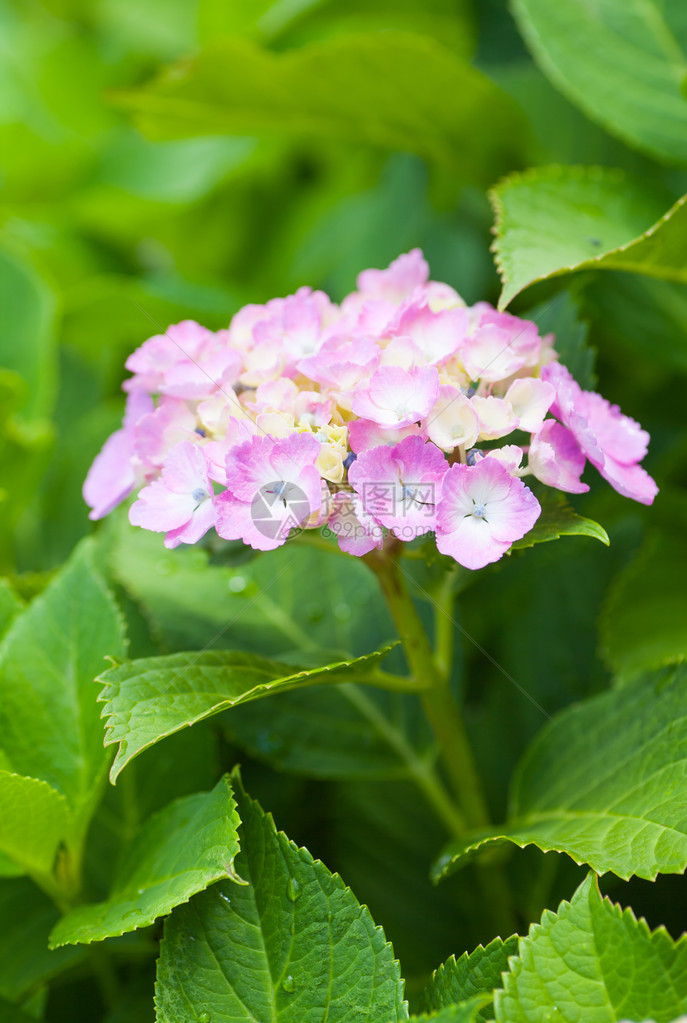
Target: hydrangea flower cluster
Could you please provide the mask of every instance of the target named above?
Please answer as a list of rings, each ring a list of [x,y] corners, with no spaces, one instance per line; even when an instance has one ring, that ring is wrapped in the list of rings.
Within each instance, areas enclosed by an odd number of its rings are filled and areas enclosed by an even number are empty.
[[[480,302],[470,308],[447,284],[431,281],[423,254],[415,248],[383,270],[369,269],[358,275],[357,289],[336,306],[323,292],[304,287],[291,296],[241,308],[228,328],[213,332],[189,320],[145,341],[127,360],[126,411],[122,428],[110,437],[92,465],[83,489],[93,519],[102,517],[137,489],[129,514],[132,524],[164,533],[166,547],[197,542],[213,527],[221,537],[267,551],[284,543],[293,528],[330,528],[344,551],[360,556],[382,546],[388,533],[403,542],[433,531],[439,551],[474,570],[498,559],[534,526],[542,508],[523,480],[528,475],[564,492],[580,493],[590,489],[580,478],[588,460],[621,494],[650,505],[658,489],[640,464],[647,450],[649,435],[600,395],[582,390],[557,359],[552,335],[540,337],[536,325]]]

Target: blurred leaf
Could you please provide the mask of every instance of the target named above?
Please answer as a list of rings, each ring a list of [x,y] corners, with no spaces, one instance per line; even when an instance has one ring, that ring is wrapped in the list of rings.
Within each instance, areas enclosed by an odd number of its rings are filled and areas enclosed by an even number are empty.
[[[236,861],[237,871],[251,883],[244,887],[218,884],[177,909],[166,923],[156,987],[157,1014],[168,1023],[187,1023],[189,1006],[198,1018],[283,1019],[325,1018],[331,1023],[354,1023],[408,1019],[398,964],[380,929],[342,881],[306,851],[292,844],[255,802],[237,790],[241,851]]]
[[[201,42],[206,43],[217,37],[226,36],[245,36],[252,39],[268,39],[277,36],[305,14],[323,5],[324,0],[234,0],[230,4],[217,0],[199,0],[199,17]]]
[[[66,797],[74,814],[76,832],[82,830],[101,792],[109,757],[102,744],[102,731],[93,683],[106,655],[121,657],[124,652],[123,622],[113,599],[95,568],[92,543],[86,541],[39,597],[14,621],[0,649],[0,720],[3,746],[13,770],[47,782]]]
[[[425,734],[415,700],[406,694],[392,693],[348,683],[341,685],[276,694],[270,701],[259,701],[234,708],[222,716],[222,730],[240,748],[278,769],[323,779],[390,778],[425,774],[432,743]]]
[[[16,1002],[25,1000],[44,983],[68,968],[82,961],[84,957],[83,949],[73,948],[52,951],[48,949],[48,935],[60,913],[51,902],[33,883],[26,879],[0,880],[0,917],[2,924],[0,931],[0,996]]]
[[[0,579],[0,637],[6,632],[14,618],[23,609],[24,605],[13,589],[8,579]]]
[[[508,958],[517,954],[519,938],[515,935],[505,940],[497,937],[485,947],[480,945],[471,953],[465,952],[457,961],[454,955],[435,971],[425,991],[424,999],[427,1010],[437,1010],[471,998],[481,993],[488,993],[490,997],[493,990],[501,986],[501,975],[508,970]],[[488,1004],[476,1018],[478,1023],[482,1023],[493,1016],[493,1008]]]
[[[70,837],[73,827],[72,815],[66,798],[45,782],[0,770],[0,851],[28,873],[40,879],[50,878],[60,844]]]
[[[669,677],[642,678],[637,682],[578,704],[562,712],[545,727],[522,759],[513,782],[509,820],[503,828],[477,834],[449,845],[433,868],[436,880],[446,876],[463,864],[465,858],[487,845],[511,842],[521,847],[532,844],[545,851],[567,852],[577,863],[587,863],[599,874],[610,870],[626,880],[634,875],[652,880],[660,873],[682,873],[687,865],[687,824],[682,783],[687,752],[687,668],[680,667]]]
[[[55,311],[55,301],[52,291],[32,267],[5,250],[0,250],[0,367],[17,372],[28,384],[23,414],[26,418],[47,415],[53,407],[56,385],[56,365],[53,326]]]
[[[168,203],[184,203],[198,199],[220,183],[233,170],[254,153],[256,142],[249,138],[203,138],[163,142],[152,142],[131,131],[119,135],[108,150],[104,153],[99,177],[103,181],[131,194]]]
[[[265,132],[337,139],[415,152],[439,163],[454,164],[462,177],[484,171],[484,159],[498,163],[513,146],[513,126],[519,116],[508,98],[482,74],[430,38],[389,31],[378,35],[343,36],[279,55],[260,50],[245,41],[224,39],[137,92],[119,92],[117,104],[135,114],[138,125],[154,139],[214,134],[250,135]],[[489,134],[474,130],[485,118],[492,125]]]
[[[667,367],[687,374],[687,289],[681,284],[611,272],[586,282],[583,294],[585,309],[597,332],[603,329],[604,341],[609,335],[617,347],[643,362],[645,367]]]
[[[242,555],[249,558],[235,567],[208,566],[208,552],[198,547],[166,551],[159,536],[130,526],[124,514],[110,520],[104,540],[112,576],[141,604],[168,650],[215,647],[247,650],[278,659],[297,648],[303,654],[315,655],[322,649],[348,655],[364,654],[384,639],[394,636],[394,629],[372,573],[359,559],[324,553],[299,542],[289,542],[266,557],[249,557],[253,553],[240,546]],[[217,547],[218,557],[230,547],[222,542]]]
[[[579,535],[597,539],[608,546],[610,542],[607,534],[602,526],[590,519],[579,516],[558,492],[545,491],[540,500],[542,511],[540,516],[532,530],[511,546],[513,550],[531,547],[538,543],[554,540],[564,536]]]
[[[472,13],[465,0],[425,0],[421,7],[415,0],[348,0],[344,6],[337,0],[320,0],[314,3],[302,0],[302,5],[307,8],[303,16],[296,18],[288,25],[283,26],[283,14],[301,3],[284,0],[273,4],[266,16],[262,18],[259,26],[263,33],[274,35],[278,30],[280,46],[293,45],[316,39],[328,38],[344,33],[399,30],[435,38],[456,53],[470,57],[476,42]]]
[[[687,562],[687,541],[680,532],[669,531],[664,527],[661,531],[652,532],[636,557],[614,581],[607,598],[601,622],[601,642],[604,653],[614,670],[625,680],[642,671],[685,659],[687,655],[687,592],[685,586],[684,566]]]
[[[23,1012],[20,1008],[0,998],[0,1016],[4,1023],[31,1023],[32,1017]]]
[[[227,651],[204,651],[174,654],[125,662],[102,673],[98,679],[105,684],[99,699],[105,704],[102,715],[106,720],[105,745],[120,743],[110,774],[113,784],[122,769],[132,758],[164,737],[235,705],[269,695],[273,692],[338,681],[359,676],[374,677],[376,664],[391,649],[387,647],[350,661],[342,661],[311,669],[299,669],[254,655]]]
[[[596,386],[596,377],[594,373],[595,351],[587,345],[588,324],[580,315],[580,304],[569,291],[564,290],[524,314],[525,318],[536,323],[540,334],[554,333],[555,337],[555,349],[559,356],[559,361],[566,366],[580,386],[587,391]]]
[[[519,952],[504,980],[503,990],[495,993],[496,1023],[545,1023],[553,1019],[562,1023],[616,1023],[620,1020],[654,1020],[658,1023],[670,1023],[687,1010],[687,939],[674,942],[663,927],[651,933],[645,920],[637,920],[631,909],[624,910],[600,895],[596,878],[590,874],[577,890],[569,903],[563,901],[556,914],[546,909],[539,924],[533,924],[528,936],[520,939]]]
[[[684,256],[687,233],[687,215],[684,196],[665,214],[663,202],[642,184],[627,177],[620,171],[596,168],[554,166],[535,169],[506,178],[490,193],[496,216],[494,251],[503,285],[498,307],[503,308],[521,291],[535,282],[582,269],[617,269],[687,283],[687,261]]]
[[[101,0],[95,7],[94,13],[103,36],[111,45],[117,44],[130,52],[150,55],[163,60],[178,57],[197,45],[196,16],[196,4],[183,0],[149,0],[144,4],[131,0]]]
[[[535,58],[554,84],[589,116],[630,144],[667,161],[687,161],[687,103],[681,87],[687,71],[687,25],[679,17],[680,0],[650,0],[630,5],[621,0],[609,0],[593,5],[577,0],[554,5],[545,0],[513,0],[513,11],[521,31]]]
[[[211,792],[188,796],[170,804],[146,822],[129,848],[119,866],[113,888],[106,902],[75,907],[55,925],[50,936],[50,948],[57,948],[66,944],[89,943],[147,926],[215,881],[227,877],[237,881],[233,863],[239,847],[237,832],[239,820],[228,777],[224,776]]]
[[[495,82],[519,104],[527,118],[529,131],[527,165],[541,166],[553,163],[620,167],[639,176],[646,171],[655,176],[656,168],[651,159],[627,147],[623,142],[607,133],[601,126],[590,121],[583,112],[554,87],[536,64],[526,54],[518,54],[512,59],[485,64]],[[498,15],[493,18],[495,30],[500,28]],[[505,21],[504,13],[500,11],[501,18]]]

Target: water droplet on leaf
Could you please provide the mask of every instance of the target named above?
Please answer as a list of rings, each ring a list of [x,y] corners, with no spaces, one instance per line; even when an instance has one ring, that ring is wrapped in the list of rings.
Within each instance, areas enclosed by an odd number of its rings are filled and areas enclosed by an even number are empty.
[[[305,609],[305,614],[309,622],[319,622],[324,616],[324,610],[321,604],[317,603],[310,603]]]
[[[288,975],[282,982],[282,989],[288,993],[292,993],[295,989],[295,982],[292,976]]]
[[[210,1023],[211,1017],[208,1012],[202,1011],[204,1012],[199,1013],[197,1017],[197,1023]]]

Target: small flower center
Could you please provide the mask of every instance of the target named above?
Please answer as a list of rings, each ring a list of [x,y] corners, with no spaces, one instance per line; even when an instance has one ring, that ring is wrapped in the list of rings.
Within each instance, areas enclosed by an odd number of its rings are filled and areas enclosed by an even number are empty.
[[[483,519],[486,517],[486,509],[484,504],[475,502],[474,503],[472,514],[475,517]]]
[[[287,490],[289,485],[287,481],[280,481],[275,484],[273,492],[277,499],[284,499]]]
[[[198,503],[202,502],[204,500],[208,497],[207,491],[200,486],[192,491],[191,497]]]

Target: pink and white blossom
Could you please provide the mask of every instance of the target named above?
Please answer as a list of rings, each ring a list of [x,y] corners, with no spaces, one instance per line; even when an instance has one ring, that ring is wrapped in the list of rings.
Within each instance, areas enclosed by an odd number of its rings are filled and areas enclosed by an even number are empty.
[[[467,569],[478,569],[498,560],[515,541],[523,537],[534,525],[541,511],[540,503],[521,480],[511,476],[506,467],[493,458],[484,458],[472,467],[461,464],[453,464],[444,476],[437,511],[436,537],[438,551],[452,557]]]
[[[142,482],[141,462],[136,458],[135,428],[137,423],[153,410],[153,401],[145,392],[134,390],[128,395],[125,414],[122,428],[111,435],[107,440],[91,466],[83,486],[83,498],[92,509],[88,517],[96,520],[104,517],[129,496],[138,482]]]
[[[472,403],[458,388],[444,386],[439,389],[439,396],[428,417],[425,426],[427,435],[431,441],[444,451],[451,452],[457,447],[470,448],[475,444],[480,432],[480,422],[476,411]]]
[[[356,393],[352,402],[352,411],[357,415],[385,427],[397,428],[409,425],[425,417],[434,404],[438,395],[439,381],[437,370],[432,366],[410,371],[391,366],[378,368],[372,376],[368,387]]]
[[[333,496],[327,527],[333,532],[342,551],[360,557],[375,549],[383,548],[384,532],[380,524],[366,511],[362,498],[355,492],[346,492],[340,491]]]
[[[417,436],[411,436],[392,447],[378,447],[361,453],[349,469],[348,478],[368,513],[400,539],[407,540],[433,530],[435,525],[435,510],[438,488],[447,468],[445,458],[436,446]]]
[[[423,357],[424,363],[437,365],[448,359],[458,351],[465,339],[468,327],[468,314],[464,308],[454,308],[433,312],[425,302],[408,305],[398,318],[394,331],[398,336],[410,338]]]
[[[436,531],[438,548],[471,568],[497,559],[535,520],[540,506],[520,478],[531,473],[544,485],[577,494],[589,489],[580,479],[587,460],[622,494],[650,505],[657,488],[640,464],[647,452],[648,433],[598,394],[582,390],[558,360],[552,334],[541,337],[535,324],[480,302],[469,308],[450,285],[429,280],[429,267],[417,248],[382,269],[362,271],[357,289],[337,306],[322,292],[305,287],[290,295],[240,309],[226,329],[212,331],[193,321],[183,321],[145,341],[126,361],[132,375],[123,386],[128,395],[124,422],[96,457],[83,487],[92,518],[101,518],[138,488],[130,520],[147,529],[164,532],[167,546],[197,542],[213,525],[221,537],[244,542],[264,551],[281,545],[295,528],[315,529],[330,525],[344,551],[360,556],[385,544]]]
[[[549,382],[533,377],[522,377],[513,381],[505,395],[505,399],[510,405],[518,421],[518,428],[529,433],[535,433],[541,428],[545,417],[555,399],[556,393],[554,388]]]
[[[129,518],[131,523],[153,531],[165,532],[165,546],[171,548],[183,543],[196,543],[215,523],[214,492],[205,455],[199,447],[188,441],[183,441],[168,454],[159,478],[155,479],[139,493],[137,501],[130,507]]]
[[[598,393],[582,390],[565,367],[557,363],[551,363],[542,370],[542,377],[555,387],[556,400],[551,409],[553,415],[570,430],[585,456],[620,494],[646,504],[651,504],[658,490],[654,481],[639,464],[648,449],[649,435],[635,421],[622,413],[617,405],[612,405]]]
[[[285,441],[259,435],[229,451],[226,462],[226,490],[215,499],[217,514],[216,532],[224,539],[240,540],[259,550],[270,550],[282,545],[287,539],[291,529],[300,526],[320,510],[322,501],[321,478],[315,465],[321,446],[311,434],[293,433]]]
[[[586,463],[585,456],[571,431],[553,419],[548,419],[544,423],[540,431],[532,437],[528,458],[528,469],[539,481],[563,491],[571,493],[582,493],[589,490],[589,486],[582,482],[580,478]]]

